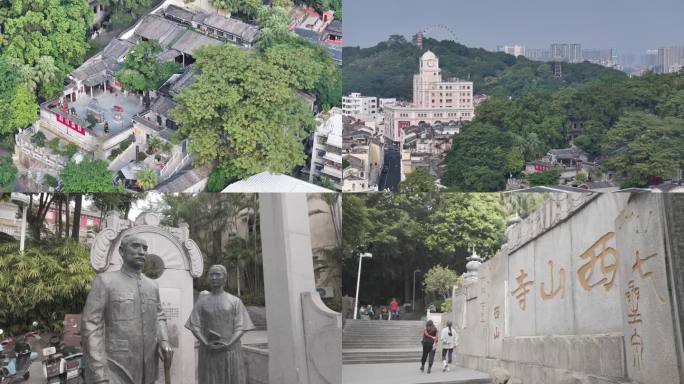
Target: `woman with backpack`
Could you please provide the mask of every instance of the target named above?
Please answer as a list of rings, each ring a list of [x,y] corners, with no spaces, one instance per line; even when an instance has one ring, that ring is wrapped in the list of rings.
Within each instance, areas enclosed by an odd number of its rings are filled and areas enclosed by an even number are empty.
[[[452,356],[454,347],[458,344],[458,335],[452,327],[453,325],[452,321],[447,321],[447,327],[443,328],[440,335],[440,339],[442,343],[443,372],[446,371],[451,371],[449,366],[452,362]]]
[[[431,368],[433,364],[434,358],[435,353],[438,341],[437,333],[438,333],[437,329],[434,324],[432,320],[428,320],[425,327],[423,331],[422,342],[422,351],[421,364],[420,371],[423,372],[426,360],[428,360],[429,366],[428,364],[427,374],[431,373]]]

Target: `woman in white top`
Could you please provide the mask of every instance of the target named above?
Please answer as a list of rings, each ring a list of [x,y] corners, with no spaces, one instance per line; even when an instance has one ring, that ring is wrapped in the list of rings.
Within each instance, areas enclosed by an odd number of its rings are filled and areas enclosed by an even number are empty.
[[[451,321],[447,321],[447,326],[441,330],[440,337],[442,344],[443,371],[451,371],[449,366],[452,362],[452,356],[454,347],[458,344],[458,335],[455,330]]]

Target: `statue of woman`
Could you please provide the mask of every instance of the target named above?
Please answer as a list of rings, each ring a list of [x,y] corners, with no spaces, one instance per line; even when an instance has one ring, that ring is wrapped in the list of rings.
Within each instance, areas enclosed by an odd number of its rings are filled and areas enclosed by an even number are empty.
[[[227,269],[221,265],[213,265],[208,271],[211,293],[200,295],[185,326],[189,329],[200,342],[199,353],[199,383],[206,384],[246,384],[246,378],[242,356],[240,339],[244,332],[255,328],[245,307],[240,299],[224,291],[224,287],[227,280]]]

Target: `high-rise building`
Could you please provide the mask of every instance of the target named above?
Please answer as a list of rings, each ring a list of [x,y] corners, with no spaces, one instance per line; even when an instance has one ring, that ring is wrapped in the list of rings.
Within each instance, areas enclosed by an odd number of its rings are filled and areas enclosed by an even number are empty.
[[[506,45],[507,46],[498,46],[497,49],[498,52],[503,52],[516,56],[524,56],[526,55],[526,51],[525,46],[519,45],[514,45],[510,46]]]
[[[582,51],[582,55],[583,59],[592,63],[608,67],[614,67],[617,63],[617,59],[616,52],[611,48],[606,49],[586,49]]]
[[[659,73],[672,73],[680,71],[684,64],[684,47],[680,46],[674,46],[670,47],[664,47],[658,48],[658,53],[656,67],[656,71]]]
[[[377,98],[373,97],[363,96],[359,93],[352,93],[348,96],[342,96],[342,114],[346,116],[350,116],[354,117],[358,115],[375,115],[377,112]]]
[[[550,45],[550,51],[551,59],[555,61],[560,61],[572,63],[577,63],[583,61],[582,55],[582,51],[581,44],[570,44],[564,43],[560,44],[556,43]]]
[[[550,52],[548,49],[538,48],[526,48],[525,51],[525,57],[531,60],[542,61],[547,61],[551,60],[551,57]]]

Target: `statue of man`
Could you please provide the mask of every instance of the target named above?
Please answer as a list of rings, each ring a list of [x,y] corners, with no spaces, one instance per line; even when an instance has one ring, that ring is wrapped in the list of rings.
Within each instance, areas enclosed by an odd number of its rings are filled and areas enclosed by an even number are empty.
[[[191,331],[200,342],[199,353],[199,384],[246,384],[246,379],[240,339],[245,332],[254,328],[253,324],[245,307],[240,299],[228,293],[223,290],[227,280],[227,269],[221,265],[214,265],[208,270],[211,292],[200,295],[185,326]]]
[[[119,251],[124,261],[120,271],[100,273],[94,280],[83,311],[81,329],[83,350],[85,361],[86,382],[90,384],[100,383],[119,384],[152,384],[157,380],[159,355],[165,360],[170,358],[173,352],[168,340],[166,319],[160,305],[158,285],[140,272],[145,262],[148,248],[146,241],[134,235],[127,235],[121,240]]]

